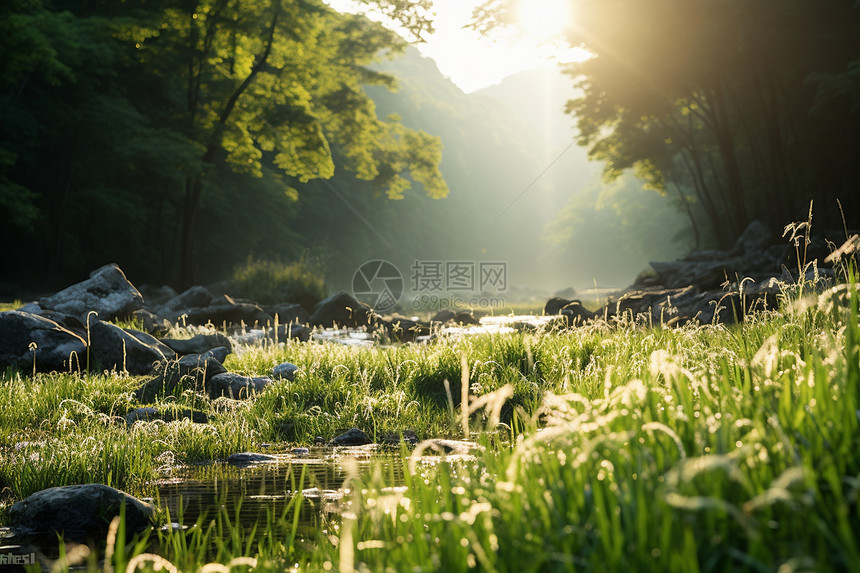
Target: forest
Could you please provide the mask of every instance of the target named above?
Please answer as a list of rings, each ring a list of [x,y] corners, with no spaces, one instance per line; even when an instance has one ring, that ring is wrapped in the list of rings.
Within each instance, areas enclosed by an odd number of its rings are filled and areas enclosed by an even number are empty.
[[[603,174],[603,182],[587,176],[595,169],[580,164],[577,177],[547,184],[556,188],[555,221],[482,230],[545,163],[535,155],[514,115],[444,82],[410,47],[433,27],[429,3],[382,0],[365,4],[398,24],[405,38],[362,16],[339,13],[320,1],[83,1],[11,0],[0,7],[1,98],[0,191],[3,288],[7,296],[59,287],[108,262],[118,262],[137,283],[185,285],[221,279],[249,258],[316,261],[336,281],[367,258],[386,258],[405,264],[414,259],[483,253],[504,259],[518,246],[552,259],[553,266],[577,265],[584,249],[620,257],[624,268],[694,248],[729,247],[750,221],[763,219],[776,233],[788,222],[803,219],[813,198],[818,222],[825,227],[856,226],[860,103],[860,15],[856,1],[794,2],[576,1],[568,40],[593,56],[568,67],[570,134]],[[486,30],[510,27],[517,2],[489,2],[477,11],[473,26]],[[626,262],[622,254],[639,240],[654,244]],[[542,276],[524,261],[521,276]]]

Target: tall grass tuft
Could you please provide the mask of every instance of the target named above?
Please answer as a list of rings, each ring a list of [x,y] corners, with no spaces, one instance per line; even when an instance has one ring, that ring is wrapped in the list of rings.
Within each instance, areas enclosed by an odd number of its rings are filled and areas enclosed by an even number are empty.
[[[232,294],[266,304],[287,302],[299,304],[309,311],[313,310],[314,306],[326,296],[323,270],[320,265],[304,259],[289,263],[270,260],[258,260],[249,257],[246,263],[234,270],[230,286]]]

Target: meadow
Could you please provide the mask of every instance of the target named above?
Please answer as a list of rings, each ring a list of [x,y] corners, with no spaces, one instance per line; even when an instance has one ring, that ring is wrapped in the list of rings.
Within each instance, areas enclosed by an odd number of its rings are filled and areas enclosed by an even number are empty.
[[[752,315],[743,324],[660,328],[629,318],[572,329],[442,338],[426,344],[362,347],[293,342],[250,348],[230,356],[224,366],[237,373],[264,374],[285,360],[301,367],[294,381],[279,381],[251,401],[214,400],[188,391],[164,398],[161,408],[190,408],[208,415],[209,424],[140,422],[129,427],[121,416],[139,406],[131,395],[142,379],[110,373],[34,375],[8,370],[0,379],[0,485],[5,513],[11,503],[45,487],[98,481],[140,495],[150,495],[154,482],[180,466],[258,449],[265,443],[287,450],[356,426],[375,438],[409,429],[423,438],[444,437],[476,440],[481,447],[474,457],[440,456],[433,462],[402,447],[396,481],[391,465],[348,477],[337,513],[311,516],[316,533],[308,537],[297,524],[308,517],[300,495],[251,529],[238,523],[225,506],[186,531],[158,530],[126,541],[121,525],[104,545],[62,555],[54,569],[64,571],[77,559],[84,569],[99,571],[145,570],[364,571],[845,571],[860,564],[860,431],[860,348],[856,289],[847,283],[829,289],[807,284],[786,291],[781,310]],[[297,473],[295,491],[300,491],[308,476]]]

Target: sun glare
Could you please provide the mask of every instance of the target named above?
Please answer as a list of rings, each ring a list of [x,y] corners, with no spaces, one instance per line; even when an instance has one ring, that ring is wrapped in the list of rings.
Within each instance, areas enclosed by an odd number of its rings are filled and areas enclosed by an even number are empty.
[[[570,8],[567,0],[520,0],[516,15],[518,24],[525,34],[541,41],[551,40],[562,33],[569,23],[570,13]]]

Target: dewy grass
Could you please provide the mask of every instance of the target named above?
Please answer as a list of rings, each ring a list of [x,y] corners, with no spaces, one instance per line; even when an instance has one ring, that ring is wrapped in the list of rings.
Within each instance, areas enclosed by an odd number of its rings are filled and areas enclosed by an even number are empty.
[[[338,430],[356,426],[375,436],[412,428],[422,437],[458,434],[464,406],[473,411],[466,421],[485,449],[475,459],[404,458],[403,487],[392,488],[392,477],[381,471],[346,483],[349,494],[341,519],[327,523],[310,551],[280,542],[252,542],[265,530],[291,527],[289,518],[259,524],[256,532],[200,528],[211,539],[225,535],[230,541],[214,554],[183,548],[178,537],[156,545],[179,544],[163,556],[189,570],[238,558],[256,559],[258,569],[358,570],[614,570],[719,571],[742,570],[848,570],[857,566],[860,529],[860,433],[858,427],[860,364],[856,288],[847,286],[793,301],[782,311],[756,315],[739,325],[652,329],[631,321],[623,326],[598,325],[561,332],[476,336],[417,345],[371,348],[294,343],[238,352],[227,360],[229,370],[262,375],[285,359],[301,367],[294,381],[279,381],[253,400],[240,402],[184,394],[154,406],[194,404],[210,417],[209,424],[139,422],[129,428],[119,416],[136,407],[130,392],[141,380],[113,375],[2,376],[4,401],[0,406],[0,479],[10,502],[40,487],[78,481],[102,481],[137,490],[169,463],[218,458],[268,442],[310,443],[317,434],[330,439]],[[488,398],[485,409],[473,405],[495,392],[511,397],[503,404]]]

